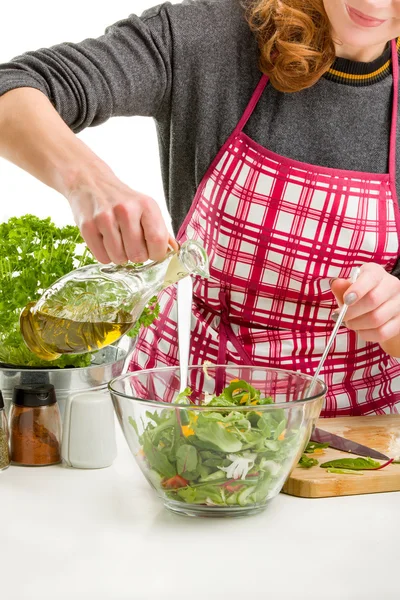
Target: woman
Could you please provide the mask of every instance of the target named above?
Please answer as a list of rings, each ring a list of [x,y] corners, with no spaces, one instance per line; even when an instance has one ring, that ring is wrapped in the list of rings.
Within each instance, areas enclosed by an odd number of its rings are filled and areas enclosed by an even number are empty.
[[[323,415],[355,415],[395,411],[400,398],[400,347],[400,284],[396,265],[399,254],[399,210],[396,191],[400,177],[396,164],[400,152],[396,144],[398,105],[398,53],[395,39],[400,35],[400,1],[391,0],[259,0],[244,7],[235,0],[201,0],[171,6],[166,4],[116,24],[101,38],[30,53],[0,67],[0,153],[66,196],[84,237],[97,258],[104,263],[160,259],[167,251],[168,233],[155,201],[126,187],[73,133],[115,115],[149,115],[157,119],[165,189],[178,241],[194,237],[203,240],[212,262],[210,281],[196,280],[192,330],[192,362],[243,362],[314,372],[326,344],[337,302],[349,304],[346,323],[322,372],[329,388]],[[131,364],[136,368],[177,363],[175,290],[167,290],[160,296],[161,314],[155,325],[142,333]],[[360,278],[351,286],[348,279],[353,267],[362,264]]]

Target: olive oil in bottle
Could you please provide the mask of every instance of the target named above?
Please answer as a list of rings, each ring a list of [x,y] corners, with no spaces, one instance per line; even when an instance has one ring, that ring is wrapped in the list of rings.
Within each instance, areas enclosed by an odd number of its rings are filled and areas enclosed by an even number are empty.
[[[20,316],[20,327],[22,335],[29,349],[44,360],[55,360],[62,354],[78,354],[96,351],[117,341],[135,325],[143,310],[153,296],[165,288],[191,273],[208,277],[208,257],[203,247],[197,242],[190,240],[183,243],[179,250],[170,252],[164,260],[139,266],[89,265],[76,270],[59,280],[49,288],[37,302],[32,302],[25,307]]]
[[[118,315],[116,322],[100,321],[78,321],[72,318],[59,317],[42,311],[32,311],[33,303],[29,303],[20,316],[20,325],[23,336],[29,348],[37,355],[44,360],[55,360],[62,354],[79,354],[98,350],[113,343],[132,328],[131,314],[127,313]]]

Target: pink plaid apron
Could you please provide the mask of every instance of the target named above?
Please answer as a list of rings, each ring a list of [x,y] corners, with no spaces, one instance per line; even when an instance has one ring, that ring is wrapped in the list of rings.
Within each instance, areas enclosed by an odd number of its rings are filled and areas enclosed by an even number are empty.
[[[212,162],[199,187],[190,210],[177,236],[178,240],[197,239],[204,244],[212,262],[210,280],[195,279],[191,340],[192,364],[201,364],[206,360],[219,364],[251,364],[295,370],[310,374],[315,371],[333,325],[330,315],[337,306],[329,285],[334,277],[348,278],[354,266],[373,261],[391,271],[399,254],[399,213],[395,185],[396,130],[398,100],[398,63],[396,45],[392,42],[393,105],[390,147],[389,174],[366,173],[325,168],[296,161],[277,155],[253,141],[243,131],[269,79],[263,75],[238,125]],[[400,362],[386,355],[378,344],[362,342],[354,332],[342,327],[321,374],[329,388],[323,412],[323,416],[377,414],[397,411],[396,404],[400,402]],[[160,294],[161,313],[156,323],[141,332],[131,363],[132,369],[177,365],[176,289],[170,288]]]

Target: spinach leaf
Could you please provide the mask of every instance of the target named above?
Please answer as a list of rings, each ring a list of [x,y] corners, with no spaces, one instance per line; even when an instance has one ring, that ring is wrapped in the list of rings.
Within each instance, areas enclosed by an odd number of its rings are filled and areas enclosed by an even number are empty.
[[[169,420],[165,421],[156,427],[151,430],[151,435],[152,443],[157,446],[159,443],[162,437],[166,435],[169,429],[173,429],[174,427],[174,423],[171,419],[167,419]]]
[[[230,381],[232,382],[223,390],[223,397],[230,402],[237,405],[240,404],[244,405],[248,405],[255,401],[258,401],[260,397],[260,392],[250,385],[250,384],[243,380]]]
[[[192,392],[190,387],[186,387],[183,391],[179,393],[172,403],[177,404],[183,404],[187,405],[191,403],[189,398]]]
[[[271,415],[268,413],[264,413],[259,419],[257,423],[257,427],[261,430],[262,434],[267,438],[268,438],[272,437],[272,433],[274,426],[274,422],[271,418]]]
[[[267,440],[269,439],[265,440],[264,445],[266,448],[274,452],[278,452],[280,447],[280,442],[276,440]]]
[[[231,453],[232,452],[236,452],[242,449],[242,444],[236,435],[226,430],[223,425],[216,422],[212,422],[205,425],[196,427],[196,435],[201,441],[210,443],[214,447],[225,452]]]
[[[242,426],[246,421],[246,429],[247,427],[247,420],[241,412],[233,411],[228,414],[224,414],[223,412],[209,412],[200,414],[198,424],[206,424],[211,421],[221,422],[226,423],[240,423]]]
[[[311,458],[304,454],[303,454],[299,461],[298,466],[303,468],[307,468],[307,469],[312,467],[318,465],[318,460]]]
[[[180,475],[184,475],[186,471],[187,472],[193,472],[197,468],[198,462],[198,454],[196,449],[193,445],[185,444],[180,446],[176,454],[177,466],[177,470]]]
[[[253,504],[255,500],[251,498],[252,494],[256,491],[256,486],[248,486],[250,487],[246,487],[241,491],[240,491],[237,497],[237,501],[240,506],[245,506],[248,504]]]
[[[380,463],[370,458],[359,457],[355,458],[345,458],[332,460],[324,463],[319,466],[325,468],[337,468],[355,470],[372,470],[377,469],[381,467]]]
[[[327,443],[309,442],[306,447],[304,451],[304,453],[313,453],[315,450],[320,449],[324,449],[329,447],[329,444]]]
[[[203,477],[201,481],[204,482],[213,482],[217,481],[225,483],[226,479],[226,474],[225,472],[221,470],[217,470]]]
[[[257,484],[256,488],[253,493],[253,499],[255,503],[263,502],[267,496],[272,486],[271,477],[269,473],[265,472],[260,478]]]
[[[223,488],[218,485],[209,484],[199,487],[192,487],[184,488],[176,492],[177,496],[178,496],[187,502],[193,504],[223,505],[225,504]]]
[[[278,425],[275,430],[274,433],[274,439],[276,440],[282,435],[286,428],[287,421],[285,417]]]
[[[130,416],[128,419],[130,424],[133,428],[134,429],[136,434],[138,438],[140,437],[139,434],[138,427],[136,421]]]
[[[149,463],[150,467],[162,475],[163,477],[170,478],[176,475],[176,471],[175,467],[171,463],[162,451],[155,447],[149,438],[146,435],[143,441],[143,450],[146,458]]]
[[[220,397],[215,397],[210,401],[207,404],[207,406],[214,407],[212,406],[223,407],[231,408],[236,405],[235,404],[235,403],[226,399],[222,396],[218,396]]]
[[[331,473],[342,474],[348,474],[363,475],[362,471],[352,470],[348,469],[334,468],[327,468],[327,472]]]

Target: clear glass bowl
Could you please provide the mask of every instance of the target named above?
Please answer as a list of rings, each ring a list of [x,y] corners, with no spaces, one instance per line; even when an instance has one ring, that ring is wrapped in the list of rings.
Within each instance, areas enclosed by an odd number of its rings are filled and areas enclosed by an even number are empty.
[[[189,367],[188,384],[192,390],[190,406],[174,403],[180,389],[179,368],[171,367],[138,371],[111,380],[109,388],[120,424],[130,449],[140,468],[167,508],[175,512],[191,516],[238,516],[255,513],[265,508],[266,504],[280,492],[288,476],[298,461],[307,443],[320,412],[327,389],[323,381],[318,380],[314,387],[312,397],[307,394],[312,377],[296,372],[259,367],[237,366],[210,366],[205,373],[202,367]],[[244,381],[260,391],[262,397],[271,397],[271,403],[259,405],[209,406],[207,394],[220,393],[226,386],[236,387],[232,394],[241,394],[244,402],[247,388],[239,381]]]

